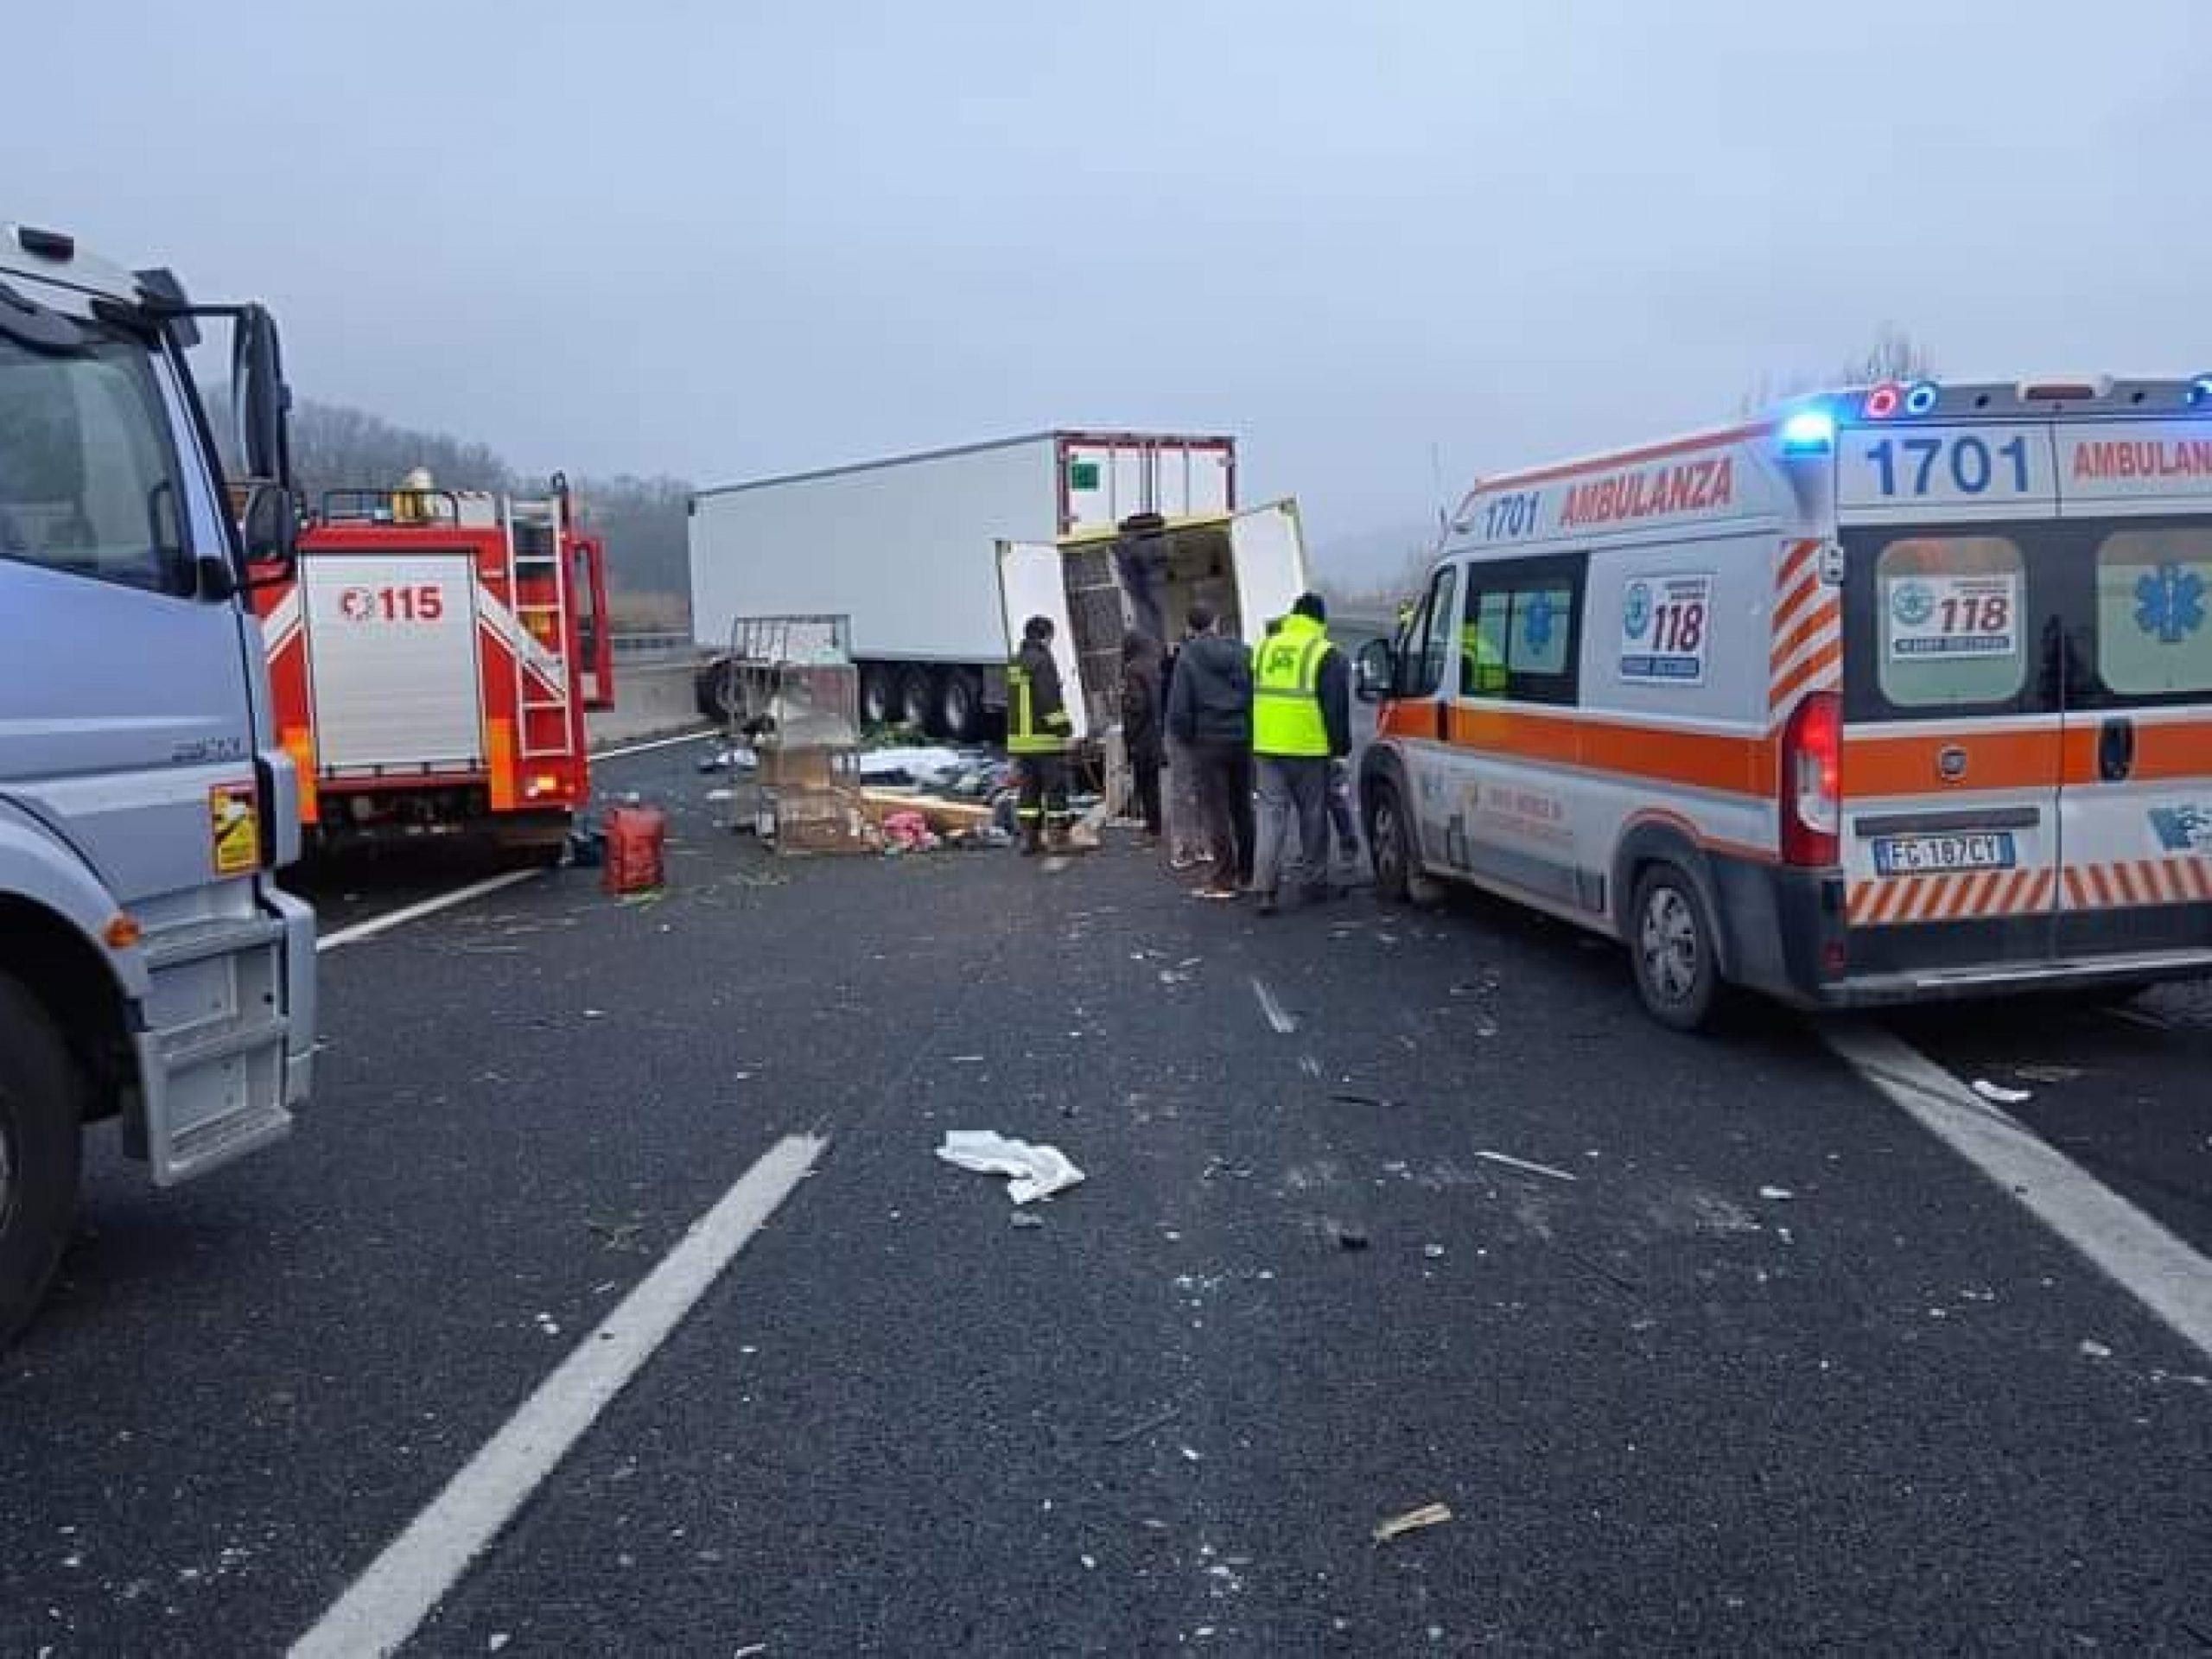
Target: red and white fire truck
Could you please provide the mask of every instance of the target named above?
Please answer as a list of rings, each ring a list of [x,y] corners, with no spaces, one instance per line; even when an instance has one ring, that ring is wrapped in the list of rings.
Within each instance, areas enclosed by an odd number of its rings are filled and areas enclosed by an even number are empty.
[[[578,529],[567,482],[556,474],[546,499],[524,499],[436,489],[418,472],[397,489],[331,491],[299,539],[296,577],[256,590],[281,741],[297,765],[302,817],[311,841],[327,846],[353,839],[480,834],[521,850],[556,851],[590,793],[585,711],[610,706],[613,691],[602,543]]]

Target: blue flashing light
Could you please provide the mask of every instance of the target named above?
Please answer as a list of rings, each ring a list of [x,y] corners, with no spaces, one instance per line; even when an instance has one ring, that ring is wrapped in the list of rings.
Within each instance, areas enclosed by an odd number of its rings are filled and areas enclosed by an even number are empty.
[[[1781,451],[1786,455],[1823,454],[1832,451],[1835,435],[1835,417],[1825,409],[1804,409],[1789,415],[1781,424],[1779,437]]]
[[[2196,376],[2192,381],[2188,396],[2188,405],[2194,409],[2212,408],[2212,373]]]
[[[1914,385],[1904,397],[1904,409],[1909,415],[1917,416],[1927,413],[1934,408],[1938,399],[1939,389],[1934,382],[1923,381]]]

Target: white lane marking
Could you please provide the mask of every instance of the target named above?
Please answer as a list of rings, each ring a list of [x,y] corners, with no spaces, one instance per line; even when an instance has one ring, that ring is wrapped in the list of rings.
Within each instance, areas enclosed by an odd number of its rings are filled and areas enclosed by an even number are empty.
[[[698,1300],[811,1169],[828,1143],[823,1136],[786,1136],[761,1157],[550,1375],[289,1651],[292,1659],[350,1659],[391,1653],[405,1642],[695,1306]]]
[[[594,761],[615,759],[695,741],[718,734],[718,728],[707,727],[674,735],[616,747],[592,751],[588,758]]]
[[[1575,1174],[1556,1167],[1522,1159],[1492,1150],[1478,1149],[1472,1152],[1471,1156],[1506,1166],[1567,1182],[1574,1182],[1579,1179]]]
[[[1296,1019],[1285,1010],[1269,988],[1258,977],[1253,976],[1250,982],[1262,1012],[1270,1026],[1279,1034],[1293,1034],[1297,1029]]]
[[[318,954],[365,941],[404,925],[535,877],[543,873],[534,868],[507,872],[355,924],[320,937],[315,944]]]
[[[2209,1260],[1949,1073],[1891,1033],[1864,1025],[1826,1024],[1821,1033],[1828,1046],[1887,1097],[1980,1170],[2196,1348],[2212,1357],[2212,1260]]]

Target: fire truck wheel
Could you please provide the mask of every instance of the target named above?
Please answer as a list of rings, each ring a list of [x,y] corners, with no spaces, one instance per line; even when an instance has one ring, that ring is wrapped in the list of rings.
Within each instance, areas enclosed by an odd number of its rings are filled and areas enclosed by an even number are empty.
[[[0,975],[0,1348],[3,1348],[32,1317],[71,1233],[76,1206],[81,1154],[79,1128],[82,1083],[60,1033],[35,998],[12,979]]]
[[[1675,864],[1659,861],[1646,868],[1637,880],[1630,910],[1628,941],[1637,990],[1646,1009],[1659,1022],[1678,1031],[1693,1031],[1707,1027],[1714,1014],[1720,988],[1714,931],[1696,883]]]

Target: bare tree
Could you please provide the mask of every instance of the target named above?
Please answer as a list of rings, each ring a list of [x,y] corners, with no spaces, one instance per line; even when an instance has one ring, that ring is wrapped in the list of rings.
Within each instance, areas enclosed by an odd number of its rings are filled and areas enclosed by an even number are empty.
[[[1867,347],[1845,360],[1833,374],[1824,376],[1797,372],[1763,374],[1740,401],[1742,412],[1747,416],[1760,414],[1777,404],[1809,392],[1928,378],[1935,372],[1933,359],[1926,347],[1897,325],[1885,322]]]

